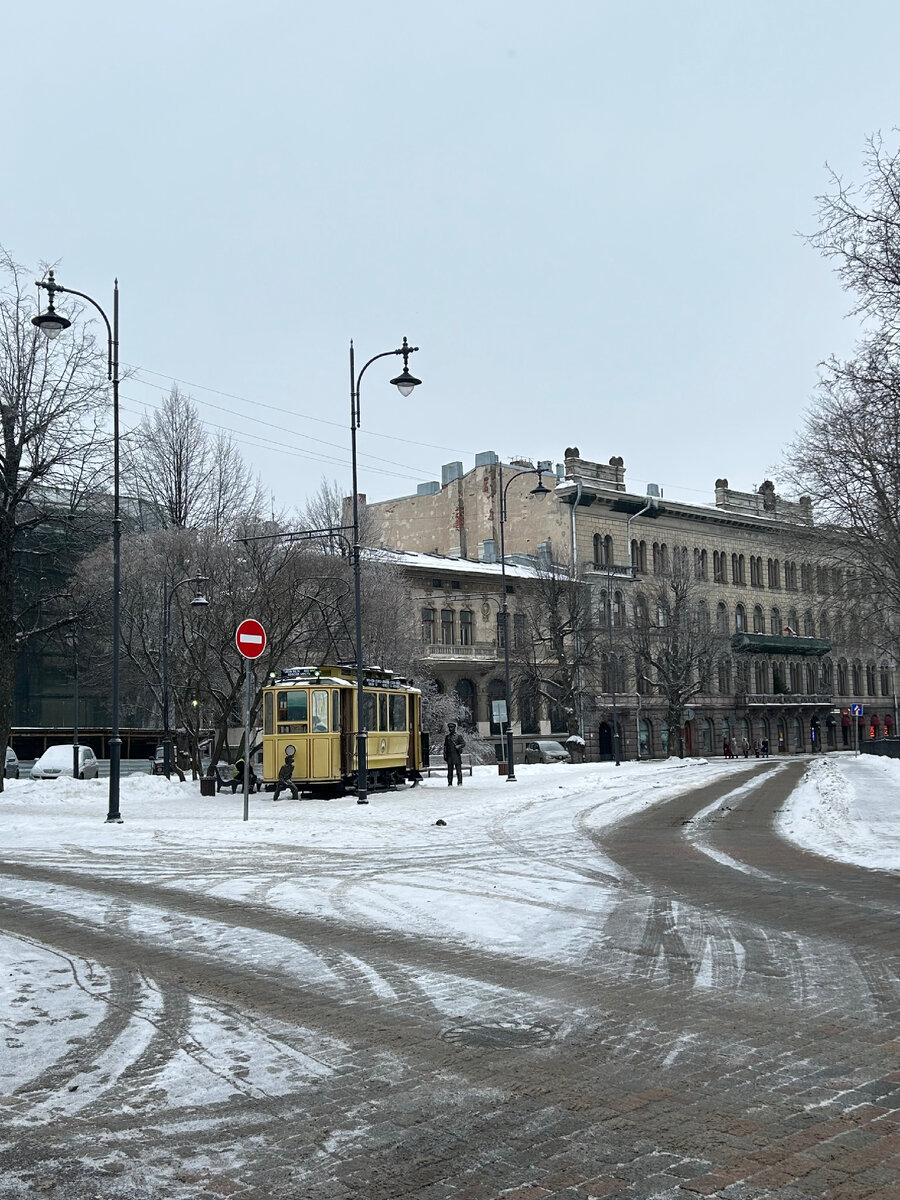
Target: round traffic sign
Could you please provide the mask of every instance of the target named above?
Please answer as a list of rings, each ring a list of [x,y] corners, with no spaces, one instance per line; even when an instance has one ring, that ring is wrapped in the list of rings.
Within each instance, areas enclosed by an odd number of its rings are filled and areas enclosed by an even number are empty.
[[[235,637],[237,648],[241,655],[249,659],[256,659],[264,652],[266,644],[266,635],[263,626],[257,621],[253,619],[246,619],[239,624]]]

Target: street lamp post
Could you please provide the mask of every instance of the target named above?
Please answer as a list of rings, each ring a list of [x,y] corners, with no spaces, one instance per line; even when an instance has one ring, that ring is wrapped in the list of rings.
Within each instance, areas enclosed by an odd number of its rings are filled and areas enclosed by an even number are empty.
[[[526,474],[538,474],[538,486],[531,491],[532,495],[549,494],[549,489],[542,484],[543,471],[539,468],[524,468],[516,472],[507,482],[505,486],[503,480],[503,464],[499,462],[499,473],[500,508],[499,513],[501,578],[506,702],[506,730],[507,782],[515,781],[513,738],[511,715],[510,658],[510,638],[509,634],[505,552],[506,499],[508,487],[518,476]]]
[[[206,577],[196,576],[183,579],[169,589],[167,577],[163,583],[163,599],[164,621],[162,648],[162,704],[163,726],[163,769],[167,779],[171,778],[171,741],[169,721],[168,650],[170,631],[170,618],[172,598],[177,589],[186,584],[193,583],[198,590],[190,606],[194,608],[203,608],[208,606],[208,601],[199,591],[199,585],[207,581]]]
[[[357,453],[357,430],[360,425],[360,413],[359,392],[362,376],[371,364],[381,358],[399,355],[403,357],[403,372],[390,381],[405,398],[422,382],[408,372],[408,356],[419,348],[409,345],[405,336],[401,348],[374,355],[356,374],[354,344],[350,341],[350,369],[352,492],[353,534],[352,559],[354,581],[357,701],[357,804],[367,804],[367,732],[363,727],[364,714],[362,617],[361,613],[360,534]]]
[[[111,708],[112,724],[109,742],[110,767],[107,823],[123,823],[120,811],[121,738],[119,729],[121,620],[120,615],[121,522],[120,515],[119,420],[119,303],[118,280],[114,280],[112,325],[104,309],[89,295],[55,283],[54,272],[50,269],[47,280],[36,281],[38,287],[48,292],[48,310],[32,318],[32,323],[52,340],[71,325],[70,320],[55,311],[54,298],[57,293],[70,294],[85,300],[99,312],[106,326],[108,337],[108,378],[112,384],[113,412],[113,611]]]
[[[611,691],[613,722],[613,742],[615,765],[620,766],[620,741],[617,715],[616,682],[617,664],[614,652],[613,629],[614,609],[612,587],[612,575],[611,564],[607,561],[607,595],[606,599],[608,628],[610,687]]]

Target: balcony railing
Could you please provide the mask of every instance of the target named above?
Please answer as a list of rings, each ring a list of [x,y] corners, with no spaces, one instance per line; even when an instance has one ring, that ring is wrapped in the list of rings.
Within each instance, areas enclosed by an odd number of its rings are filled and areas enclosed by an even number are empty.
[[[609,575],[615,579],[625,579],[632,580],[636,573],[633,567],[629,564],[616,564],[606,565],[591,561],[583,563],[583,568],[585,572],[591,572],[603,576]]]
[[[478,643],[467,645],[452,645],[436,643],[424,645],[424,654],[429,657],[449,659],[469,659],[498,660],[502,655],[502,649],[494,643]]]
[[[833,701],[832,694],[813,693],[775,693],[763,694],[737,693],[735,697],[735,706],[754,707],[820,706],[831,706]]]

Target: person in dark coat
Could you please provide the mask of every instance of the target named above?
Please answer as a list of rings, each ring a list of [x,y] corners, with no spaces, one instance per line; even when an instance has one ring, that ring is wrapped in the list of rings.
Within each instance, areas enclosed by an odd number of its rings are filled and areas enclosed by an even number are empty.
[[[276,783],[273,797],[273,801],[277,801],[282,790],[290,789],[292,799],[299,800],[299,790],[292,778],[294,766],[294,755],[286,753],[284,765],[279,769],[278,779]]]
[[[234,795],[238,789],[243,790],[243,786],[245,769],[245,760],[242,755],[234,764],[233,770],[232,787],[232,792]],[[259,780],[255,773],[251,762],[249,772],[249,793],[252,793],[259,788]]]
[[[452,786],[455,772],[458,786],[462,786],[462,751],[465,745],[465,740],[462,734],[458,733],[456,723],[448,722],[448,732],[444,739],[443,756],[447,764],[448,780],[448,786]]]

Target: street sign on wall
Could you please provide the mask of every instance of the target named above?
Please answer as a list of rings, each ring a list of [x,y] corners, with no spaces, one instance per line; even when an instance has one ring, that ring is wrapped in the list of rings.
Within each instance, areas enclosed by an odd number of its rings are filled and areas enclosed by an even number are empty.
[[[239,624],[235,636],[236,646],[241,655],[248,659],[256,659],[264,652],[266,644],[266,635],[263,626],[257,621],[253,619],[246,619]]]

